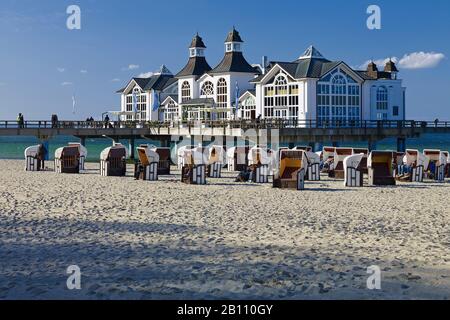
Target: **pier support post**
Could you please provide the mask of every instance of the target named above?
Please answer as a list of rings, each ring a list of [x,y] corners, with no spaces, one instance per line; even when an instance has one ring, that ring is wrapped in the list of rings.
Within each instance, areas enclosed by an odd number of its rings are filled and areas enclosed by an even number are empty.
[[[369,140],[368,145],[369,152],[373,151],[377,149],[377,141],[375,141]]]
[[[239,138],[235,137],[233,139],[233,146],[236,147],[237,147],[238,143],[238,139]]]
[[[308,145],[310,148],[311,146],[312,151],[315,152],[315,143],[310,142]]]
[[[80,137],[80,142],[82,146],[86,146],[86,137]]]
[[[290,142],[288,146],[289,148],[290,149],[296,148],[295,147],[295,143],[291,142],[291,144]]]
[[[133,160],[135,159],[135,140],[136,139],[133,138],[129,139],[129,151],[130,159]]]
[[[334,141],[333,143],[332,141],[332,147],[338,148],[339,146],[339,142]]]
[[[315,143],[314,144],[314,149],[313,147],[314,152],[318,152],[323,150],[323,146],[322,143],[317,142]]]
[[[406,150],[406,138],[399,138],[401,137],[397,138],[397,152],[403,152],[403,154]]]

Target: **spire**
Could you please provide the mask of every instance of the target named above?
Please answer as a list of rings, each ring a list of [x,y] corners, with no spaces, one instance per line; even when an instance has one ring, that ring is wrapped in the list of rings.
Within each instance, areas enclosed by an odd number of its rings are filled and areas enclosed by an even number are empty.
[[[311,58],[320,59],[325,59],[321,53],[312,45],[311,44],[299,58],[299,60],[308,59],[313,59]]]
[[[242,37],[241,39],[239,32],[235,29],[234,25],[233,28],[230,32],[229,32],[225,41],[225,43],[234,42],[244,43],[243,42]]]
[[[192,41],[189,48],[201,48],[206,49],[206,47],[203,41],[203,39],[199,36],[198,31],[197,33],[192,40]]]
[[[164,65],[163,64],[157,72],[155,72],[155,75],[172,75],[171,71]]]

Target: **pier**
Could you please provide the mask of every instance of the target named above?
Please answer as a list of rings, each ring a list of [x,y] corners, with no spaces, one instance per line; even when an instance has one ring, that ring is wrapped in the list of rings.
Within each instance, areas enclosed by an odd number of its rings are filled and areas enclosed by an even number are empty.
[[[134,140],[139,139],[150,139],[161,142],[161,146],[170,146],[170,143],[176,140],[185,138],[197,141],[207,141],[214,137],[222,137],[222,141],[239,139],[254,143],[270,143],[274,140],[281,144],[292,146],[299,142],[306,142],[317,150],[326,142],[330,142],[336,146],[344,142],[367,142],[370,151],[376,149],[377,142],[387,138],[397,138],[397,151],[405,151],[407,138],[417,138],[424,134],[437,134],[450,133],[450,121],[355,121],[343,123],[320,123],[313,120],[301,121],[279,120],[261,120],[241,121],[144,122],[110,122],[64,121],[53,122],[49,121],[27,121],[20,125],[15,121],[0,121],[0,136],[34,136],[44,141],[56,136],[73,136],[79,138],[84,145],[87,138],[109,138],[115,141],[126,139],[130,141],[130,149],[134,149]]]

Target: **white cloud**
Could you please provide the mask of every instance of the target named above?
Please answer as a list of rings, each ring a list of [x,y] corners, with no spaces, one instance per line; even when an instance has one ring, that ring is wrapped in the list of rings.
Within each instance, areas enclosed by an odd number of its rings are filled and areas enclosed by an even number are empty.
[[[121,80],[119,78],[115,78],[110,81],[112,82],[120,82]]]
[[[417,52],[406,54],[401,58],[399,62],[399,66],[406,69],[416,69],[433,68],[437,66],[444,58],[445,60],[445,55],[441,53],[429,52],[428,53],[421,51],[422,52]]]
[[[79,71],[81,72],[79,73],[86,74],[89,72],[87,70],[83,69]]]
[[[56,69],[58,70],[57,71],[61,73],[65,72],[65,68],[60,67]]]
[[[70,86],[74,84],[71,82],[62,82],[61,85],[64,86]]]
[[[396,57],[380,59],[373,60],[374,63],[378,66],[379,70],[383,68],[386,63],[391,59],[392,61],[396,63],[399,68],[408,69],[420,69],[431,68],[436,67],[444,58],[445,60],[445,55],[441,53],[429,52],[430,53],[422,52],[415,52],[408,54],[406,54],[400,59]],[[364,63],[357,68],[361,69],[366,69],[368,65],[372,60],[369,60]]]
[[[137,76],[139,78],[148,78],[152,76],[153,76],[154,73],[152,72],[145,72],[147,73],[142,73]]]
[[[140,66],[135,64],[131,64],[129,65],[128,66],[128,67],[121,69],[124,70],[134,70],[139,69]]]

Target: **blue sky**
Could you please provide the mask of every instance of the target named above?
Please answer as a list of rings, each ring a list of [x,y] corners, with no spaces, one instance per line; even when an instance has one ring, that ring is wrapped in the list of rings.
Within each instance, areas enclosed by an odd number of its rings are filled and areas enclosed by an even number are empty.
[[[407,118],[433,120],[437,118],[450,120],[450,0],[420,1],[297,1],[282,1],[272,2],[245,0],[209,1],[205,0],[185,1],[178,0],[162,1],[136,0],[132,1],[102,0],[67,1],[63,0],[1,0],[0,5],[0,119],[15,119],[18,112],[24,112],[26,119],[48,119],[53,112],[65,119],[84,119],[89,116],[100,117],[103,111],[119,109],[120,97],[115,93],[133,76],[154,70],[165,63],[174,74],[186,64],[188,53],[187,48],[193,35],[198,31],[207,45],[207,60],[214,67],[223,57],[223,42],[228,32],[234,24],[245,41],[245,57],[252,63],[259,63],[263,54],[272,60],[293,61],[312,43],[329,59],[342,60],[352,66],[359,66],[368,60],[396,57],[401,67],[400,76],[407,87]],[[69,31],[66,27],[66,8],[74,3],[82,9],[82,30]],[[366,9],[371,4],[380,5],[382,12],[382,29],[371,31],[366,27]],[[72,94],[76,97],[76,113],[72,115]]]

